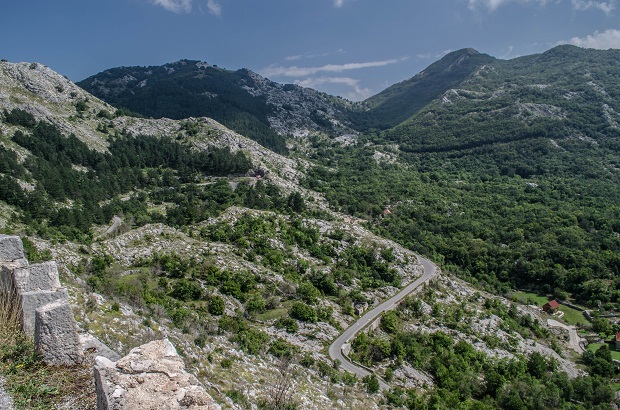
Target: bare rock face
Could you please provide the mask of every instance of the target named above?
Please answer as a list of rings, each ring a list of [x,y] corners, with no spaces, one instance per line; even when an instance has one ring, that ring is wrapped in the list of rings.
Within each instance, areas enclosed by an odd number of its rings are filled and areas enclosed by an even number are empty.
[[[128,355],[116,362],[110,360],[100,356],[95,359],[94,371],[97,396],[98,410],[119,410],[123,409],[158,410],[170,409],[205,410],[220,410],[220,407],[203,388],[195,377],[185,371],[183,361],[178,355],[175,348],[168,339],[151,342],[133,349]]]

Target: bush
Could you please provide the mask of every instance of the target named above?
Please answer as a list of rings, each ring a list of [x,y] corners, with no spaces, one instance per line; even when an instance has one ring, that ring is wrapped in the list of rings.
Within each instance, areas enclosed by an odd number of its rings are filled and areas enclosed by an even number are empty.
[[[295,302],[292,306],[289,313],[292,318],[300,320],[305,322],[316,323],[318,320],[317,313],[315,309],[301,302]]]
[[[233,340],[239,344],[240,348],[249,354],[255,355],[259,354],[264,344],[268,341],[268,336],[264,332],[249,328],[239,332],[233,339]]]
[[[247,302],[245,306],[247,313],[252,314],[261,313],[265,312],[266,308],[266,303],[264,299],[261,295],[255,295]]]
[[[174,282],[173,289],[169,295],[181,301],[197,300],[201,298],[202,294],[202,290],[199,284],[185,279]]]
[[[278,319],[275,323],[275,327],[282,329],[287,329],[285,330],[289,333],[295,333],[297,332],[299,327],[297,321],[289,317],[285,317]]]
[[[366,389],[368,393],[373,394],[378,392],[380,388],[380,385],[377,377],[375,374],[371,374],[371,375],[364,377],[363,381],[366,386]]]
[[[223,314],[225,310],[225,303],[222,297],[218,296],[213,296],[210,300],[209,299],[208,310],[210,314],[218,316]]]
[[[281,358],[285,358],[290,359],[295,353],[299,351],[297,347],[290,344],[283,339],[278,339],[273,342],[268,351],[268,352],[276,357]]]

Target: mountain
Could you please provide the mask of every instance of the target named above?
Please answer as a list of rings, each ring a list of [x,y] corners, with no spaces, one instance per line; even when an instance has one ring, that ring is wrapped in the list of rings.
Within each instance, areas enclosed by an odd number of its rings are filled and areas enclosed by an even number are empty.
[[[619,404],[613,382],[617,374],[610,349],[582,353],[580,346],[566,345],[565,325],[577,325],[592,341],[614,333],[620,300],[620,153],[618,142],[616,53],[561,47],[539,55],[500,62],[466,49],[437,62],[429,78],[412,81],[414,91],[346,111],[350,122],[361,110],[420,103],[398,119],[399,109],[374,117],[388,128],[348,138],[309,137],[310,149],[284,157],[206,117],[144,119],[105,103],[41,64],[0,62],[0,230],[23,236],[30,263],[52,258],[58,262],[81,331],[91,333],[121,354],[148,340],[168,337],[212,396],[226,408],[375,409],[393,407],[486,408],[605,408]],[[0,322],[0,373],[20,402],[58,400],[69,390],[82,398],[89,390],[47,368],[43,373],[30,344],[4,344]],[[329,346],[340,333],[422,273],[416,251],[442,264],[436,279],[388,311],[342,346],[349,358],[374,371],[367,377],[358,377],[327,355]],[[556,324],[534,306],[553,298],[563,299],[595,318],[591,324],[578,309],[561,305],[564,324]]]
[[[286,153],[286,146],[284,136],[304,134],[310,131],[320,131],[330,134],[351,132],[346,113],[347,101],[309,89],[290,84],[284,85],[275,83],[247,69],[232,71],[198,61],[183,60],[161,66],[143,67],[123,67],[110,69],[90,77],[77,84],[94,95],[117,107],[123,107],[147,117],[179,119],[193,117],[207,116],[277,152]]]
[[[582,49],[569,45],[557,47],[539,55],[528,56],[506,61],[485,59],[484,63],[480,63],[469,69],[469,74],[447,88],[409,118],[385,133],[387,139],[401,144],[401,149],[412,152],[455,151],[502,142],[545,138],[561,145],[570,141],[578,140],[601,144],[601,148],[609,146],[618,136],[620,112],[618,79],[620,75],[620,67],[615,63],[620,56],[620,50],[603,51]]]
[[[483,66],[492,64],[498,60],[470,48],[449,53],[440,60],[432,64],[414,77],[394,85],[374,96],[367,99],[360,104],[355,119],[356,124],[364,129],[374,128],[387,129],[395,126],[410,118],[420,110],[447,91],[459,85]]]

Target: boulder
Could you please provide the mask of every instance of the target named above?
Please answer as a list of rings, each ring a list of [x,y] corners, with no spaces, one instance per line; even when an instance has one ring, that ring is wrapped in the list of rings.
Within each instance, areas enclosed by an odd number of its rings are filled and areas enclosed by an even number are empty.
[[[25,258],[22,241],[19,236],[13,236],[0,234],[0,263],[5,262],[10,262]]]
[[[45,363],[52,365],[69,365],[81,364],[83,357],[82,348],[77,331],[77,325],[70,305],[66,299],[61,299],[45,305],[36,309],[34,338],[35,344],[35,348],[41,355]]]
[[[92,363],[97,356],[101,356],[106,358],[112,361],[117,361],[121,359],[121,356],[115,351],[111,349],[106,345],[92,335],[87,333],[83,333],[79,335],[80,341],[84,355],[88,362]]]
[[[183,361],[178,355],[174,347],[168,340],[166,339],[151,342],[131,350],[129,354],[116,362],[100,356],[95,359],[94,370],[98,410],[119,410],[123,409],[160,410],[169,410],[181,409],[194,410],[217,410],[221,409],[194,376],[185,371]]]

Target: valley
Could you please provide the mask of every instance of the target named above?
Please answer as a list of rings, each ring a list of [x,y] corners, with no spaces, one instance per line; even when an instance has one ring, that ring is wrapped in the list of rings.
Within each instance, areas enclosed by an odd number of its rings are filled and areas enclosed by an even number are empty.
[[[277,84],[247,70],[230,71],[189,59],[163,66],[110,69],[76,85],[39,63],[0,63],[0,232],[22,236],[30,261],[57,260],[81,332],[95,336],[123,356],[134,346],[166,337],[173,343],[187,365],[222,408],[297,409],[401,408],[608,409],[618,405],[617,362],[613,360],[620,288],[620,190],[618,50],[599,51],[560,46],[538,55],[502,61],[470,49],[452,52],[417,75],[365,101],[354,103],[298,86]],[[16,389],[36,366],[27,350],[17,354],[6,347],[0,368],[18,408],[64,408],[76,386],[40,391],[34,407]],[[540,301],[554,298],[585,307],[591,317],[569,330],[572,319],[543,313]],[[582,351],[575,343],[577,335],[599,349]],[[533,302],[516,296],[516,289],[542,298]]]

